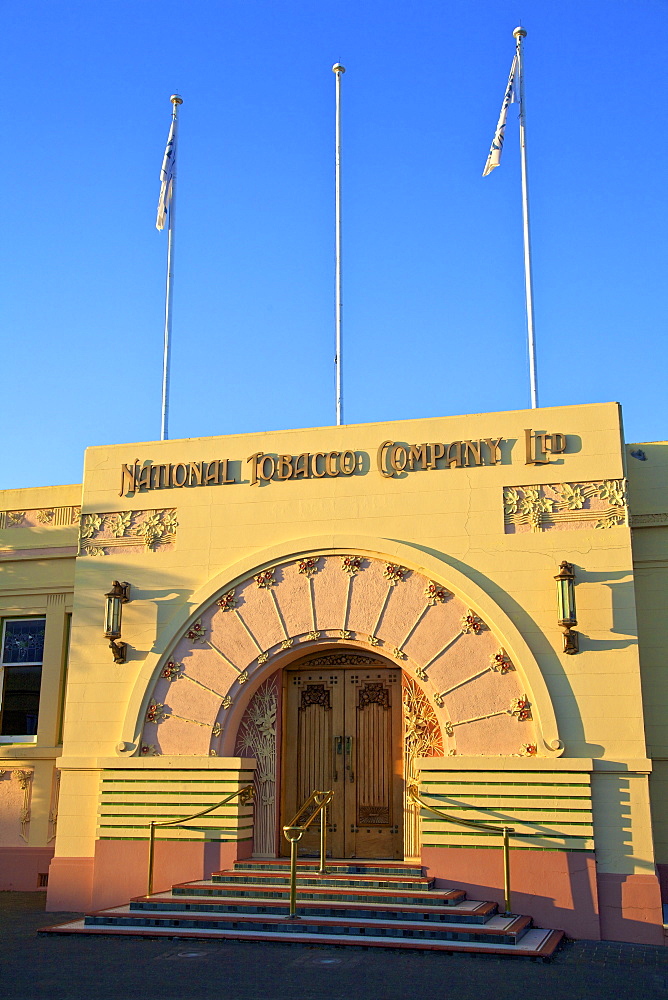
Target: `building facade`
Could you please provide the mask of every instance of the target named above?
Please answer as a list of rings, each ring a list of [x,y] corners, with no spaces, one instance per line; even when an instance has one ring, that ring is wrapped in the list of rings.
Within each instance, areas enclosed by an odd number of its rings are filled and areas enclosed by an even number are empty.
[[[2,695],[0,723],[0,888],[33,889],[47,884],[51,910],[84,910],[122,903],[146,890],[148,823],[191,815],[252,782],[254,803],[231,803],[187,828],[163,827],[156,847],[155,887],[205,876],[238,858],[288,853],[281,829],[313,789],[334,789],[329,821],[331,854],[343,858],[418,858],[442,886],[460,886],[479,899],[501,900],[503,884],[500,838],[483,825],[511,825],[512,896],[518,909],[575,937],[663,943],[660,882],[668,902],[668,764],[665,594],[668,589],[668,444],[625,445],[618,405],[597,405],[89,448],[82,485],[0,492]],[[450,820],[418,809],[409,789],[447,814]],[[305,853],[316,850],[316,835],[301,842]],[[121,619],[104,621],[106,605]]]

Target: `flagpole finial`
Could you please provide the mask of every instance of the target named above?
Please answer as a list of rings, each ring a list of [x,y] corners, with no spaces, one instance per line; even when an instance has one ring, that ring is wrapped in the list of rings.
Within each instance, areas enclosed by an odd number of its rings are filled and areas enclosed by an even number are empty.
[[[181,105],[183,102],[182,98],[177,94],[173,94],[172,96],[171,94],[170,101],[175,105]]]
[[[332,71],[336,73],[345,73],[345,67],[339,63],[335,63],[332,68]]]
[[[527,36],[527,31],[521,26],[514,28],[513,35],[516,39],[523,38]]]

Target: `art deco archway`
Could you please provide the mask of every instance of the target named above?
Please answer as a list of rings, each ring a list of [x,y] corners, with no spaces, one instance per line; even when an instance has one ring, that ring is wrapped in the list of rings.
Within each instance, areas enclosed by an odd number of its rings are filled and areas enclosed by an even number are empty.
[[[245,739],[247,755],[257,756],[260,746],[271,756],[270,740],[275,738],[275,678],[280,668],[312,651],[354,649],[380,654],[403,669],[406,737],[414,746],[413,757],[426,754],[418,735],[426,716],[437,721],[444,754],[469,756],[552,755],[560,752],[551,704],[536,665],[515,629],[514,643],[524,654],[521,664],[504,637],[513,631],[504,615],[488,600],[485,608],[478,588],[458,575],[456,587],[436,573],[369,552],[326,549],[275,560],[233,578],[231,583],[215,590],[177,634],[153,669],[152,679],[145,689],[134,751],[143,754],[234,755]],[[542,730],[546,716],[551,725],[548,740]],[[533,688],[538,687],[541,705],[537,707]],[[473,596],[462,593],[462,581]]]

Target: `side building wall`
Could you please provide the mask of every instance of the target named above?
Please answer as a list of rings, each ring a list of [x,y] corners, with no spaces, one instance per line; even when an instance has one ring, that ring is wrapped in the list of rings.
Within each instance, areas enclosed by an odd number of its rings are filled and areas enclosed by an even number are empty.
[[[3,636],[6,622],[44,623],[44,643],[36,734],[6,734],[13,727],[5,722],[0,740],[0,888],[27,891],[46,888],[50,862],[54,854],[61,775],[55,764],[62,751],[62,731],[70,623],[73,601],[75,559],[78,548],[81,486],[0,491],[0,571],[3,581],[0,597],[0,616]],[[7,667],[0,669],[0,698],[4,690]]]
[[[656,860],[664,904],[668,904],[668,669],[667,660],[668,645],[668,442],[627,445],[632,537],[642,685],[648,755],[653,763],[650,781],[651,806]]]

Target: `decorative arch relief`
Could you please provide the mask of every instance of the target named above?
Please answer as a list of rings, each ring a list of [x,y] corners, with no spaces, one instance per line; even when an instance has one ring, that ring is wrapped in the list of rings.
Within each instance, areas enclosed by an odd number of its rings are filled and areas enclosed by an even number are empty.
[[[445,754],[482,755],[532,755],[555,751],[540,740],[530,699],[520,683],[518,671],[487,622],[438,582],[397,563],[355,553],[325,554],[283,561],[253,573],[210,600],[173,645],[155,680],[145,714],[140,751],[142,755],[170,754],[217,755],[234,747],[241,714],[258,686],[284,662],[319,646],[342,643],[375,652],[396,663],[422,692],[443,733]]]

